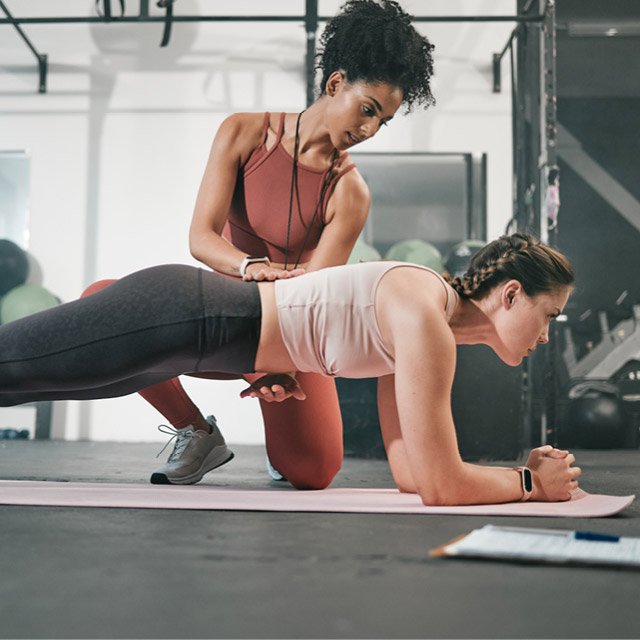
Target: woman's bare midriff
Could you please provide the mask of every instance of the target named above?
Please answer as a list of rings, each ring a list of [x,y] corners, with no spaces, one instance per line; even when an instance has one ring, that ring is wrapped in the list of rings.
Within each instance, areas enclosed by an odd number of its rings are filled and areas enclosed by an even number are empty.
[[[261,329],[260,339],[256,355],[255,368],[257,372],[281,373],[295,371],[295,366],[283,341],[279,322],[275,297],[275,287],[273,282],[259,282],[258,286],[262,308]]]

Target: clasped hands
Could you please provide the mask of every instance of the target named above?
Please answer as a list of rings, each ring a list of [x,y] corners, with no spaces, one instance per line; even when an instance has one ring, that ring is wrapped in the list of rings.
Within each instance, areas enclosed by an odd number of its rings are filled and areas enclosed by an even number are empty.
[[[580,468],[573,466],[576,457],[568,451],[557,449],[548,444],[532,450],[527,461],[526,466],[532,471],[534,488],[531,500],[540,501],[565,501],[571,499],[571,493],[578,485],[577,479],[582,473]]]
[[[240,393],[241,398],[251,397],[256,398],[270,402],[281,402],[291,397],[299,400],[303,400],[307,397],[300,385],[293,375],[286,374],[267,374],[254,382]]]

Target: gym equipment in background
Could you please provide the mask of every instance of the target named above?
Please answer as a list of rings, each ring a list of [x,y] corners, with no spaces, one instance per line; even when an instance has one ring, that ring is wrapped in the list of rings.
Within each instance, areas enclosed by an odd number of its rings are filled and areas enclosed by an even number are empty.
[[[444,262],[444,266],[446,270],[452,278],[457,276],[462,277],[466,271],[473,256],[476,252],[486,244],[483,240],[465,240],[453,246],[447,255]]]
[[[560,446],[593,449],[608,449],[624,447],[628,439],[628,423],[624,405],[618,387],[608,380],[588,379],[572,381],[567,393],[567,403],[564,417],[559,432]]]
[[[348,260],[346,264],[356,264],[360,262],[364,262],[380,260],[381,257],[379,252],[373,247],[359,240],[355,244]]]
[[[46,289],[38,284],[25,283],[12,289],[0,300],[0,322],[3,324],[19,319],[37,312],[45,310],[60,304],[60,300]]]
[[[571,329],[567,327],[564,334],[565,344],[563,356],[571,378],[610,378],[630,360],[640,360],[640,304],[632,307],[633,317],[621,321],[611,330],[608,325],[607,315],[605,311],[600,311],[598,315],[601,329],[601,341],[581,358],[577,360],[575,347]]]
[[[0,428],[0,440],[5,439],[9,440],[24,439],[29,439],[29,430],[25,429],[5,428],[4,429]]]
[[[625,365],[614,377],[614,381],[621,395],[627,421],[627,438],[625,442],[625,448],[636,448],[640,447],[640,361],[636,360],[632,360]]]
[[[0,296],[3,296],[12,289],[25,283],[29,275],[30,268],[28,258],[26,252],[16,244],[10,240],[6,239],[0,239]]]
[[[611,429],[607,418],[602,418],[601,429],[595,429],[598,433],[595,439],[598,443],[597,448],[611,448],[616,447],[637,448],[640,444],[640,305],[634,303],[631,308],[632,317],[623,319],[610,330],[606,311],[602,310],[597,314],[600,328],[600,341],[580,358],[576,356],[576,347],[571,327],[566,327],[564,333],[565,348],[562,355],[570,377],[574,381],[582,379],[592,381],[605,380],[617,390],[625,424],[625,437],[619,436],[617,429]],[[588,428],[593,431],[593,427]]]
[[[420,239],[403,240],[395,244],[387,251],[384,259],[404,262],[408,262],[425,266],[432,269],[438,273],[442,273],[444,269],[442,257],[441,253],[435,246],[428,242]]]

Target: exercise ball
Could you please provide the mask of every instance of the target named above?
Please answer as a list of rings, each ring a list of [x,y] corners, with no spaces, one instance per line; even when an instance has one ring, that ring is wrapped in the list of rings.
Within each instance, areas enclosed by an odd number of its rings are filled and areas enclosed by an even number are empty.
[[[361,241],[357,241],[354,246],[350,256],[346,264],[356,264],[360,262],[376,261],[380,259],[381,257],[378,251],[373,247]]]
[[[453,277],[459,276],[462,277],[466,271],[474,254],[487,243],[483,241],[479,240],[466,240],[454,245],[447,255],[444,266],[448,273]]]
[[[626,420],[622,401],[613,384],[610,388],[604,384],[594,387],[584,387],[570,397],[567,409],[565,429],[568,443],[572,446],[589,449],[607,449],[623,447],[625,442],[626,428]]]
[[[58,305],[60,302],[54,295],[44,288],[35,284],[27,283],[14,288],[5,295],[0,302],[0,322],[4,324],[47,309]]]
[[[399,242],[393,245],[385,255],[385,259],[404,262],[408,262],[428,267],[439,273],[443,272],[443,264],[442,257],[438,249],[433,245],[426,241],[418,239],[412,239]]]
[[[26,252],[13,242],[7,239],[0,239],[0,296],[4,296],[7,292],[16,287],[25,283],[30,271],[29,261]]]

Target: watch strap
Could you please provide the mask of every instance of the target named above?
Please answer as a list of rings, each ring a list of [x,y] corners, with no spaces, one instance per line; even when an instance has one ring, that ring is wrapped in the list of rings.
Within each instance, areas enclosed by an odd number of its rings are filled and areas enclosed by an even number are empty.
[[[533,490],[533,479],[531,470],[525,466],[514,467],[514,470],[519,472],[521,480],[521,484],[523,492],[522,498],[519,500],[523,502],[528,500],[531,498]]]
[[[267,257],[262,257],[246,256],[243,260],[240,266],[239,273],[240,271],[240,277],[244,278],[246,271],[247,267],[251,264],[258,263],[263,263],[270,267],[270,259]]]

